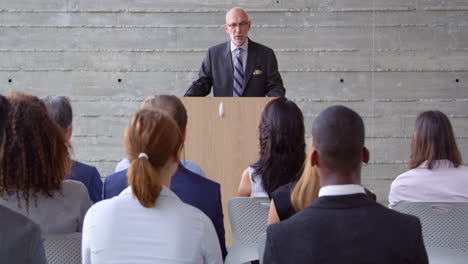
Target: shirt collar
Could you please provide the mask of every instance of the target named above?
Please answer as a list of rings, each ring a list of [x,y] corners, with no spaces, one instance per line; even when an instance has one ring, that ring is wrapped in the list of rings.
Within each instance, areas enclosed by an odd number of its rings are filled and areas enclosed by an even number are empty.
[[[159,196],[164,197],[172,198],[177,200],[180,201],[180,199],[175,193],[165,186],[162,186],[162,188]],[[132,193],[131,186],[129,186],[121,192],[119,196],[124,195],[132,195]]]
[[[359,185],[353,184],[347,184],[345,185],[328,185],[321,188],[318,195],[319,197],[324,196],[332,196],[345,195],[358,194],[360,193],[365,194],[365,191],[363,187]]]
[[[243,49],[243,52],[247,52],[248,50],[248,43],[249,39],[247,37],[246,41],[239,47]],[[237,49],[238,47],[231,41],[230,45],[231,53]]]

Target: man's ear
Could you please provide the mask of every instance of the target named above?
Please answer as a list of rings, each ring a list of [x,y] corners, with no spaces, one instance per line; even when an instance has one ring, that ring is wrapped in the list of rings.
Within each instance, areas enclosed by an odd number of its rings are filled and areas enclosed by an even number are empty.
[[[319,164],[319,155],[317,151],[315,150],[314,150],[311,155],[311,159],[310,161],[312,166],[315,166]]]
[[[367,148],[365,147],[363,147],[362,158],[363,163],[367,163],[366,164],[368,163],[370,158],[370,154]]]
[[[229,30],[227,29],[229,29],[227,24],[224,24],[224,28],[226,33],[229,34]]]

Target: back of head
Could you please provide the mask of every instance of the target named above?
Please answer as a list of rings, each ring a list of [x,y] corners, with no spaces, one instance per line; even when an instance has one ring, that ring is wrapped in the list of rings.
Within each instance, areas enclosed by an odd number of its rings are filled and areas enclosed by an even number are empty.
[[[262,113],[259,129],[260,157],[258,161],[252,165],[257,175],[261,175],[263,188],[267,193],[270,196],[273,191],[280,186],[293,181],[297,178],[303,166],[303,162],[305,158],[305,141],[303,116],[301,111],[295,103],[283,97],[280,97],[269,102],[265,107]]]
[[[162,188],[162,183],[161,172],[169,162],[174,162],[178,163],[178,155],[183,143],[180,130],[174,120],[163,111],[152,108],[143,108],[133,115],[125,131],[125,148],[127,155],[131,163],[127,173],[129,183],[135,196],[144,207],[154,207],[156,200]],[[140,153],[147,155],[146,159],[143,154],[140,158]]]
[[[181,100],[177,97],[173,95],[154,95],[146,98],[142,104],[140,108],[152,107],[158,109],[166,111],[176,122],[182,132],[184,130],[187,124],[187,112]]]
[[[427,160],[429,169],[433,168],[437,160],[450,160],[456,168],[462,163],[461,155],[457,146],[456,141],[450,121],[445,114],[439,111],[427,111],[420,114],[417,119],[413,140],[411,157],[409,163],[409,167],[412,169],[417,167]]]
[[[10,194],[15,192],[19,201],[20,195],[26,202],[26,206],[29,207],[29,197],[31,193],[35,197],[39,192],[47,197],[52,197],[54,191],[60,190],[64,179],[70,168],[69,146],[61,130],[49,116],[43,102],[37,97],[20,93],[11,93],[8,98],[11,105],[10,120],[11,124],[5,132],[8,139],[4,145],[4,157],[0,162],[0,195],[5,193]]]
[[[4,96],[0,94],[0,160],[1,158],[1,147],[4,140],[4,131],[9,121],[8,122],[10,108],[10,104],[8,100]]]
[[[72,125],[73,114],[72,109],[70,102],[68,98],[64,96],[47,96],[42,99],[46,106],[49,114],[56,123],[64,130],[69,129]]]
[[[364,145],[364,124],[362,118],[354,111],[344,106],[339,105],[329,107],[319,114],[313,123],[312,130],[313,144],[315,149],[319,154],[323,166],[331,171],[345,173],[350,172],[357,168],[360,168],[362,160],[362,153]]]

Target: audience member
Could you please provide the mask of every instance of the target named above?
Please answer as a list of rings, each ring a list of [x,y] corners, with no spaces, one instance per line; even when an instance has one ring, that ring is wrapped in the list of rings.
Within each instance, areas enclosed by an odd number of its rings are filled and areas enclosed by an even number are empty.
[[[221,249],[212,223],[209,218],[198,209],[182,202],[169,188],[172,175],[180,168],[179,159],[183,144],[183,139],[180,131],[173,119],[163,111],[151,108],[143,108],[134,115],[128,125],[125,134],[125,149],[131,165],[128,171],[128,181],[130,185],[116,197],[96,204],[89,210],[85,218],[82,247],[83,263],[184,263],[222,263]]]
[[[156,96],[151,96],[146,99],[141,106],[140,109],[144,107],[151,107],[162,108],[168,112],[176,121],[179,127],[182,132],[182,136],[185,141],[187,130],[187,125],[188,117],[186,109],[180,99],[175,96],[163,95],[154,95]],[[192,172],[201,176],[205,177],[205,174],[199,165],[193,161],[181,158],[180,163],[184,168]],[[129,159],[125,158],[118,163],[115,168],[115,172],[126,170],[130,165]]]
[[[272,198],[270,203],[270,207],[268,219],[268,224],[273,224],[284,220],[301,211],[312,204],[317,198],[320,187],[319,178],[316,171],[309,161],[313,150],[312,146],[314,142],[311,142],[304,166],[304,170],[298,182],[293,182],[280,187],[272,193]],[[364,187],[367,196],[376,202],[376,195]]]
[[[318,175],[316,174],[315,170],[311,165],[309,161],[313,150],[310,146],[304,162],[304,169],[300,178],[297,182],[293,182],[279,187],[272,194],[268,220],[268,224],[276,223],[287,219],[311,204],[317,197],[320,186]]]
[[[343,106],[333,106],[320,113],[313,123],[312,136],[314,150],[309,161],[319,175],[321,188],[317,199],[308,207],[285,221],[267,227],[267,238],[264,259],[265,263],[392,263],[428,263],[427,255],[422,238],[421,224],[418,218],[391,210],[366,197],[364,188],[360,185],[361,163],[368,162],[369,152],[364,146],[364,124],[360,116],[352,110]]]
[[[99,173],[96,167],[92,166],[73,160],[72,162],[71,173],[65,178],[72,180],[80,181],[86,186],[91,200],[95,203],[102,199],[102,190],[103,184]],[[64,131],[66,139],[70,142],[73,130],[72,122],[73,116],[72,108],[68,98],[64,96],[48,96],[42,99],[47,107],[49,114],[52,118]]]
[[[413,135],[412,149],[409,163],[408,163],[410,170],[398,176],[391,185],[389,196],[390,207],[393,207],[402,202],[468,202],[468,168],[460,165],[462,165],[462,160],[450,122],[446,115],[439,111],[428,111],[420,114],[416,121],[415,131]]]
[[[223,258],[228,254],[225,245],[225,236],[221,198],[221,193],[219,184],[190,171],[180,164],[172,178],[170,188],[182,201],[191,205],[203,211],[212,221],[216,229],[223,254]],[[185,140],[187,119],[187,115],[186,110],[180,99],[175,96],[169,95],[157,95],[146,98],[140,109],[153,108],[163,110],[169,114],[176,122],[181,132],[182,140]],[[127,169],[110,175],[105,178],[103,195],[104,199],[112,198],[117,195],[128,186],[127,173]]]
[[[82,230],[82,221],[87,210],[90,206],[91,202],[85,186],[81,183],[76,181],[63,181],[70,168],[69,146],[62,131],[49,116],[43,102],[36,97],[20,93],[13,93],[8,97],[11,105],[11,124],[6,131],[6,139],[3,146],[0,167],[1,174],[0,183],[0,204],[27,216],[41,227],[43,234],[76,232]]]
[[[295,103],[283,97],[280,97],[269,102],[265,107],[262,113],[259,128],[259,160],[243,171],[237,195],[247,197],[271,197],[272,192],[282,185],[292,182],[300,175],[305,157],[305,141],[303,117],[302,113]]]
[[[9,263],[26,264],[35,263],[39,264],[46,263],[45,255],[39,226],[26,217],[11,210],[1,205],[0,208],[0,263]],[[4,132],[5,128],[9,122],[9,111],[10,105],[8,101],[4,96],[0,95],[0,161],[2,160],[3,152]],[[0,175],[2,175],[1,170]]]

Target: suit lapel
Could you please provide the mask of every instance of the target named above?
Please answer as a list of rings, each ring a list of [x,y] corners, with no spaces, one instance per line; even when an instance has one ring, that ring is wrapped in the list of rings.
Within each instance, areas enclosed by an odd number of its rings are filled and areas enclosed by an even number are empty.
[[[255,49],[257,44],[249,39],[248,46],[247,62],[245,63],[247,64],[245,70],[245,77],[243,87],[243,94],[245,94],[246,87],[249,80],[250,79],[255,66],[256,66],[255,61],[256,63],[256,54]]]
[[[230,89],[230,92],[232,95],[233,91],[233,84],[234,80],[233,77],[234,71],[232,58],[232,54],[230,48],[230,46],[231,44],[229,40],[226,44],[224,54],[225,52],[225,59],[227,72],[226,75],[226,81],[228,84],[232,84],[230,86],[225,88],[226,89]]]

